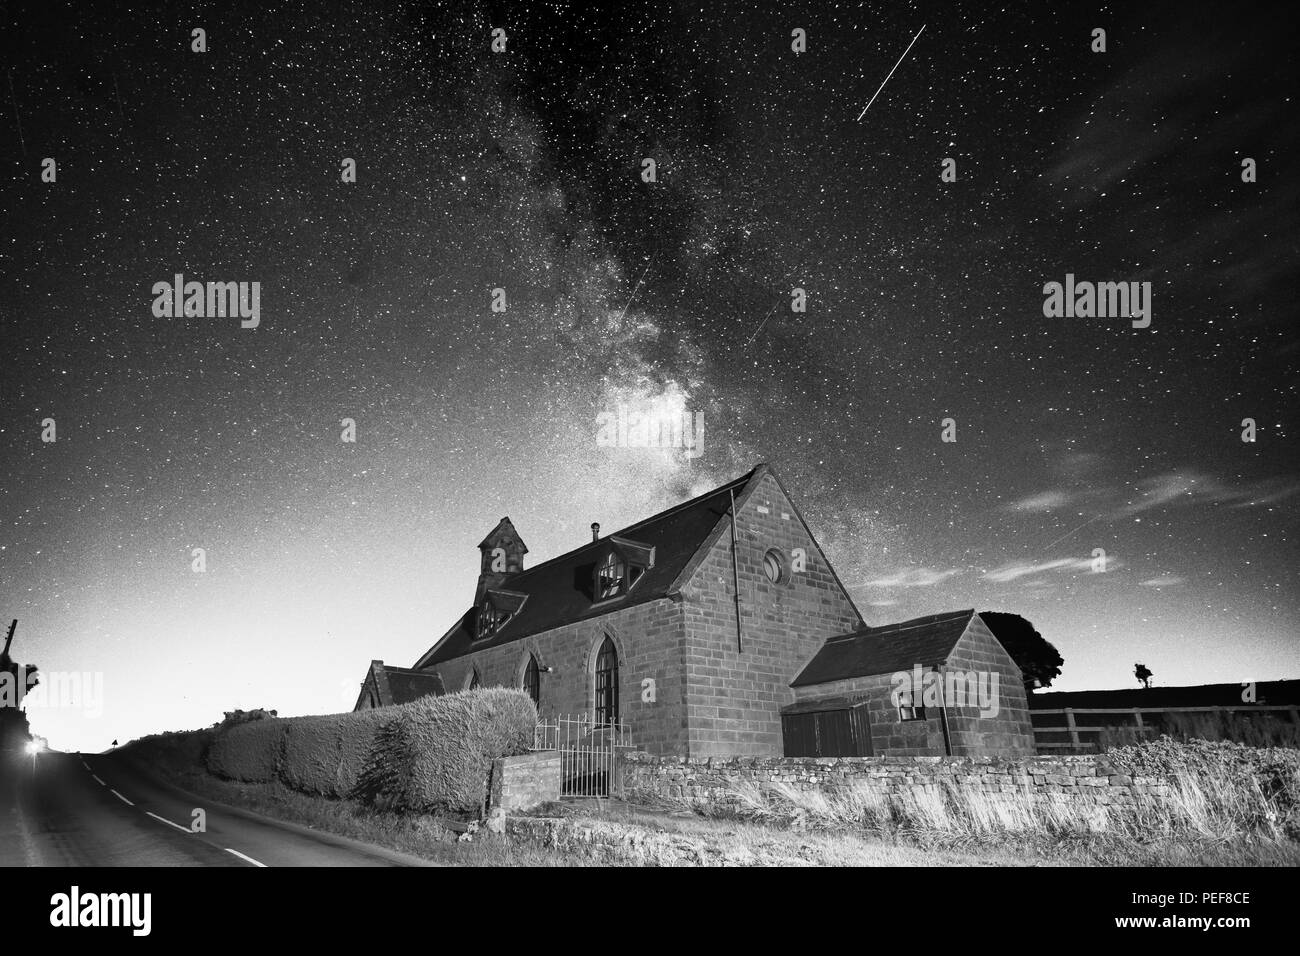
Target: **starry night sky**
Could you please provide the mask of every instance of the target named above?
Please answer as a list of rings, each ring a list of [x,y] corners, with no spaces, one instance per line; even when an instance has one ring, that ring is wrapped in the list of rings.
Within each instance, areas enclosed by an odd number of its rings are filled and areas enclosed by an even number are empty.
[[[769,461],[783,478],[870,624],[966,607],[1024,613],[1066,658],[1058,689],[1129,686],[1138,660],[1164,685],[1300,676],[1295,431],[1300,184],[1294,90],[1296,28],[1274,8],[1244,4],[771,4],[580,5],[284,4],[4,4],[0,161],[0,314],[6,366],[0,378],[0,617],[20,619],[14,655],[49,670],[104,671],[105,716],[33,712],[33,728],[57,746],[101,749],[110,739],[208,724],[233,707],[271,706],[286,714],[349,709],[370,658],[409,666],[471,602],[481,536],[508,513],[538,562],[586,542],[592,520],[612,531]],[[596,446],[596,414],[624,404],[705,415],[704,454]],[[261,282],[261,326],[243,330],[237,318],[154,318],[151,287],[179,272],[189,279]],[[1095,281],[1151,281],[1152,327],[1117,318],[1044,318],[1043,285],[1069,274]],[[924,31],[861,120],[857,117],[923,24]],[[191,28],[206,29],[209,52],[191,53]],[[1090,52],[1092,28],[1107,29],[1107,53]],[[357,443],[340,442],[341,418],[356,419]],[[807,289],[807,313],[790,311],[792,288]],[[1242,158],[1257,160],[1258,183],[1241,182]],[[940,182],[943,158],[957,159],[957,182]],[[507,30],[506,53],[490,51],[492,28]],[[357,160],[357,183],[340,181],[344,157]],[[641,181],[644,157],[657,160],[658,183]],[[807,53],[791,52],[793,28],[807,30]],[[507,312],[490,311],[494,287],[507,290]],[[57,182],[40,181],[45,156],[57,160]],[[207,573],[190,570],[195,547],[207,550]],[[44,418],[56,419],[58,441],[40,441]],[[1257,442],[1240,441],[1245,417],[1257,421]],[[957,442],[940,441],[946,417],[957,420]],[[1091,571],[1093,549],[1106,550],[1107,572]]]

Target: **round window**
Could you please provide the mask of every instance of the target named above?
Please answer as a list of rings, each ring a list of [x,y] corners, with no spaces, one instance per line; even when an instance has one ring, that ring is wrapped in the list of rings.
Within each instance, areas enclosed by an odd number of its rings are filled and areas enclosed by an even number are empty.
[[[779,583],[785,577],[785,562],[784,557],[778,549],[769,549],[766,553],[764,559],[764,571],[769,580],[773,583]]]

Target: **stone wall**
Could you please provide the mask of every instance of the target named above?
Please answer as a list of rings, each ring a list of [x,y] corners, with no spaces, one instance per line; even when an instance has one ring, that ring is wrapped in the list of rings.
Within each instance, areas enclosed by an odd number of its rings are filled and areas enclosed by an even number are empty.
[[[620,720],[632,727],[637,746],[651,753],[678,755],[687,754],[685,687],[683,667],[684,615],[680,603],[665,598],[610,612],[592,620],[567,625],[500,646],[488,648],[433,665],[450,693],[467,687],[473,670],[477,670],[481,686],[521,687],[529,656],[536,656],[539,666],[552,668],[540,674],[539,716],[545,717],[594,713],[595,665],[598,650],[606,635],[613,641],[618,655]],[[653,700],[646,691],[648,679],[654,682]]]
[[[513,816],[503,821],[502,830],[513,839],[563,851],[568,855],[604,865],[699,866],[806,865],[825,861],[796,857],[760,858],[746,846],[707,834],[693,835],[663,831],[621,822],[583,818],[572,819]]]
[[[876,756],[913,756],[942,755],[945,751],[945,739],[942,719],[938,708],[927,708],[923,719],[902,721],[892,696],[895,685],[892,674],[877,674],[794,688],[798,701],[812,701],[830,698],[847,698],[865,702],[871,734],[871,753]]]
[[[946,661],[945,672],[995,674],[999,677],[996,714],[987,715],[971,704],[949,707],[949,729],[954,755],[979,756],[1027,757],[1036,754],[1036,749],[1023,680],[1022,672],[981,619],[976,615]]]
[[[466,688],[475,670],[482,686],[520,687],[530,654],[551,671],[541,673],[539,712],[543,717],[593,713],[595,652],[608,635],[618,652],[620,719],[629,725],[636,745],[647,752],[672,756],[780,755],[783,751],[779,708],[795,699],[789,683],[828,638],[856,628],[862,620],[776,479],[770,474],[763,478],[737,516],[737,568],[740,584],[742,640],[738,650],[729,519],[719,514],[719,525],[689,577],[678,600],[666,598],[644,603],[433,665],[449,692]],[[788,564],[783,580],[772,584],[762,569],[767,549],[779,548]],[[795,548],[806,551],[807,567],[796,573],[789,565]]]
[[[896,685],[893,674],[868,675],[795,688],[795,696],[800,702],[835,697],[848,697],[864,701],[870,723],[873,756],[941,756],[949,746],[953,756],[986,756],[1021,757],[1034,755],[1036,750],[1021,671],[976,614],[938,672],[942,687],[948,687],[945,675],[978,674],[986,689],[992,690],[991,677],[997,675],[996,709],[984,714],[977,705],[973,686],[957,681],[960,697],[945,698],[945,707],[926,706],[923,718],[903,721],[892,698]],[[935,670],[930,661],[916,661],[926,671]],[[923,704],[924,694],[916,694],[917,702]]]
[[[1145,796],[1169,796],[1170,785],[1160,778],[1130,777],[1108,765],[1104,755],[1038,756],[1021,758],[963,757],[714,758],[710,759],[664,758],[633,752],[619,755],[621,796],[635,803],[685,802],[703,810],[728,810],[744,805],[736,796],[737,787],[747,786],[770,791],[779,786],[833,797],[860,789],[883,796],[918,787],[951,787],[993,795],[1019,796],[1027,792],[1035,800],[1104,805],[1131,804]]]
[[[693,757],[731,755],[778,756],[783,753],[780,708],[795,699],[789,684],[828,638],[856,629],[862,621],[827,560],[772,474],[761,479],[738,512],[735,577],[739,580],[740,625],[739,648],[730,521],[724,519],[682,591],[685,610],[688,754]],[[764,557],[769,549],[779,549],[786,563],[784,577],[774,584],[764,573]],[[795,548],[806,552],[806,567],[798,572],[791,567]],[[640,744],[640,726],[633,723],[634,739]]]
[[[561,755],[555,751],[544,751],[497,759],[493,766],[490,806],[508,811],[527,810],[542,804],[559,800],[561,785]]]

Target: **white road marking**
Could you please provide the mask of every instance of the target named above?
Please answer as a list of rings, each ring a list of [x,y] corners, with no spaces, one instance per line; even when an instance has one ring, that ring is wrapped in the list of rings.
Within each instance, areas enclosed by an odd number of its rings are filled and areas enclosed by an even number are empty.
[[[150,811],[146,811],[147,815],[159,821],[175,828],[185,833],[190,833],[188,829]]]
[[[105,782],[101,778],[96,775],[92,773],[93,779],[97,781],[101,786],[106,786]]]
[[[83,767],[87,770],[90,771],[91,769],[88,765],[83,759],[81,762]]]
[[[112,793],[125,803],[130,806],[135,806],[132,802],[116,790],[110,788],[110,792]]]
[[[226,848],[226,852],[229,852],[237,857],[246,861],[257,867],[263,868],[267,868],[266,864],[261,863],[234,849]]]

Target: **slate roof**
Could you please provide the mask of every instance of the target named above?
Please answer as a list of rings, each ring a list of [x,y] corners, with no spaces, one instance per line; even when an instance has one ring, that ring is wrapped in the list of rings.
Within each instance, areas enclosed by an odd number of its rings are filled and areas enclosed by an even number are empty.
[[[406,703],[428,695],[441,695],[446,691],[438,673],[425,672],[404,668],[385,666],[384,672],[388,685],[392,704],[397,705]]]
[[[482,649],[501,646],[567,624],[592,619],[611,612],[669,596],[680,583],[678,579],[719,522],[728,515],[732,493],[739,498],[742,489],[769,469],[761,464],[751,472],[698,497],[531,568],[506,577],[498,588],[528,595],[521,610],[488,639],[474,640],[475,608],[468,610],[436,645],[420,659],[416,666],[427,667]],[[623,538],[654,549],[654,563],[625,596],[593,605],[593,574],[597,558],[612,538]]]
[[[944,663],[976,613],[971,609],[928,616],[880,627],[870,627],[829,639],[790,685],[796,687],[821,684],[850,678],[909,671],[917,664],[928,666]]]
[[[370,675],[374,680],[378,694],[380,706],[390,706],[408,703],[421,697],[430,695],[439,696],[446,692],[440,676],[436,673],[384,665],[382,661],[372,661]]]

